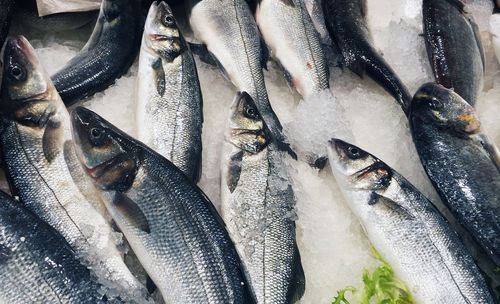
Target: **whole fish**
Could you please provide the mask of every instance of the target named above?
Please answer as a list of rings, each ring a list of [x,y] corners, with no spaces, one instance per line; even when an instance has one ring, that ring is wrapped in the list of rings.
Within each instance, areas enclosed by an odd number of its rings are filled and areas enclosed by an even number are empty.
[[[456,234],[434,206],[412,185],[398,173],[374,156],[353,145],[334,139],[329,144],[329,158],[333,173],[351,209],[361,222],[373,246],[392,267],[397,277],[406,283],[415,303],[439,303],[443,304],[468,303],[494,303],[485,281],[470,255]]]
[[[99,16],[92,34],[86,44],[78,54],[67,63],[64,67],[51,77],[56,88],[64,102],[68,106],[105,89],[115,82],[117,78],[126,73],[136,57],[140,44],[142,26],[141,5],[140,0],[104,0],[101,5]]]
[[[255,15],[256,21],[265,41],[270,48],[272,56],[278,60],[283,68],[286,78],[297,90],[302,96],[306,98],[329,88],[329,76],[327,63],[322,48],[318,34],[307,11],[305,4],[302,0],[262,0],[258,2]]]
[[[200,189],[172,163],[144,145],[125,134],[93,112],[79,106],[72,113],[73,134],[79,158],[86,172],[100,190],[105,206],[122,232],[144,268],[160,291],[166,303],[253,303],[238,255],[220,217],[212,204]]]
[[[0,104],[1,128],[0,138],[3,160],[12,193],[17,196],[24,205],[57,230],[79,254],[84,256],[97,272],[100,278],[113,280],[121,283],[133,294],[140,294],[143,288],[123,262],[122,255],[115,243],[115,232],[103,216],[94,207],[99,207],[102,203],[94,187],[94,199],[83,194],[93,190],[85,187],[84,173],[79,165],[72,142],[70,120],[67,110],[36,56],[32,47],[24,37],[9,38],[6,44],[4,54],[4,65],[2,85],[2,96]],[[91,187],[91,182],[86,180]]]
[[[366,14],[366,9],[365,0],[324,0],[323,5],[326,25],[332,39],[338,46],[343,56],[344,65],[360,76],[363,76],[365,73],[380,85],[395,98],[407,115],[411,97],[406,87],[398,77],[389,65],[376,50],[372,47],[365,18]]]
[[[500,157],[497,149],[481,131],[479,122],[473,108],[466,101],[453,91],[432,83],[427,83],[420,88],[415,95],[411,105],[409,118],[413,138],[422,164],[443,202],[458,220],[469,232],[498,265],[500,265]]]
[[[249,277],[251,286],[258,303],[293,303],[303,295],[305,287],[305,279],[297,246],[295,229],[294,194],[288,180],[283,176],[284,159],[287,155],[279,151],[269,137],[265,128],[264,123],[252,99],[246,92],[237,95],[231,107],[230,124],[226,139],[225,163],[222,169],[221,193],[222,203],[221,209],[223,218]]]
[[[484,67],[484,55],[478,28],[474,22],[471,15],[467,13],[465,1],[459,0],[423,0],[423,22],[425,42],[429,60],[437,83],[447,88],[452,89],[471,105],[475,104],[483,87]]]
[[[89,270],[81,264],[68,244],[60,234],[20,204],[0,190],[0,302],[12,304],[31,303],[93,303],[118,302],[118,300],[109,301],[102,292],[102,287],[92,280]]]
[[[195,63],[189,47],[183,37],[170,8],[166,3],[162,2],[158,5],[154,2],[149,11],[145,27],[139,60],[139,73],[137,83],[137,125],[139,133],[138,138],[147,145],[160,154],[168,159],[196,183],[200,177],[202,148],[201,137],[203,116],[202,109],[202,97]]]
[[[186,2],[189,21],[195,37],[203,43],[225,76],[232,81],[237,90],[246,92],[254,99],[270,133],[279,146],[288,150],[287,146],[283,143],[284,139],[281,123],[273,110],[269,101],[264,79],[263,70],[268,59],[268,51],[260,35],[248,3],[244,0],[190,0]]]
[[[10,25],[10,23],[14,9],[15,4],[15,0],[0,0],[0,49],[2,48],[9,31]]]
[[[331,45],[331,39],[325,24],[325,20],[323,11],[322,0],[304,0],[305,5],[313,23],[320,37],[322,43],[326,45]]]

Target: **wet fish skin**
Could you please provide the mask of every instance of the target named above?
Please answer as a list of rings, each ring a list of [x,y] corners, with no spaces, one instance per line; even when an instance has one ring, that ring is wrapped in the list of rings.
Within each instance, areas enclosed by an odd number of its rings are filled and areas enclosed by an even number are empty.
[[[326,45],[331,45],[331,39],[325,24],[325,20],[323,11],[322,0],[304,0],[305,5],[313,23],[320,37],[322,43]]]
[[[168,160],[122,132],[96,114],[79,106],[72,113],[73,133],[78,156],[85,170],[99,189],[107,209],[127,239],[142,265],[158,288],[167,303],[253,303],[235,248],[226,231],[222,220],[209,200],[196,185]]]
[[[422,164],[443,202],[458,220],[471,234],[491,258],[500,266],[500,166],[498,150],[481,131],[479,122],[474,110],[466,101],[453,91],[433,83],[426,83],[418,90],[413,99],[410,111],[410,124],[413,140],[416,146]]]
[[[484,81],[484,57],[483,50],[477,27],[470,14],[466,13],[465,3],[460,0],[423,0],[423,21],[425,42],[428,56],[436,82],[447,88],[452,89],[470,104],[474,106],[482,90]]]
[[[103,0],[98,19],[93,32],[88,41],[81,51],[60,70],[50,77],[64,102],[68,106],[105,89],[115,82],[115,80],[125,73],[134,61],[140,46],[142,25],[141,5],[139,0]]]
[[[373,246],[392,267],[397,277],[406,283],[416,303],[439,303],[443,304],[464,303],[495,303],[481,274],[470,255],[456,234],[434,206],[412,185],[403,177],[374,156],[357,147],[342,141],[333,139],[329,144],[329,158],[333,173],[351,209],[360,220]]]
[[[0,0],[0,49],[2,48],[9,31],[10,23],[14,9],[16,1],[14,0]]]
[[[286,155],[278,150],[265,131],[264,124],[252,99],[246,92],[237,95],[231,108],[230,124],[226,137],[224,158],[226,162],[222,166],[221,197],[222,201],[221,212],[230,235],[242,260],[258,303],[293,303],[302,297],[305,287],[305,279],[296,242],[295,225],[295,203],[293,191],[287,180],[281,176]]]
[[[380,85],[395,98],[406,114],[411,100],[411,97],[406,87],[398,77],[389,65],[377,51],[373,47],[370,41],[369,34],[365,18],[365,0],[323,0],[323,7],[326,26],[332,39],[340,49],[343,56],[344,65],[360,76],[363,76],[365,73]]]
[[[293,84],[301,95],[306,98],[329,88],[329,79],[328,66],[322,48],[318,34],[307,11],[305,3],[301,0],[260,0],[257,5],[255,16],[256,21],[262,35],[266,43],[270,48],[272,56],[278,60]]]
[[[296,156],[284,142],[281,123],[272,108],[270,103],[265,85],[263,71],[264,65],[267,61],[266,52],[256,24],[249,6],[245,0],[190,0],[185,2],[190,24],[196,38],[204,44],[218,63],[221,69],[239,91],[245,91],[253,98],[275,142],[282,148],[289,151],[292,155]]]
[[[27,208],[53,227],[61,234],[78,254],[84,256],[91,265],[100,265],[96,268],[96,275],[103,279],[108,278],[124,284],[131,293],[138,295],[146,291],[130,272],[124,263],[120,252],[114,242],[115,232],[106,220],[95,208],[99,208],[102,203],[90,181],[80,179],[84,175],[76,157],[72,143],[69,114],[28,41],[23,36],[9,38],[5,46],[1,101],[0,105],[1,131],[0,136],[2,159],[11,190]],[[84,195],[93,193],[93,197]]]
[[[177,24],[170,8],[164,1],[159,4],[153,3],[148,15],[141,47],[137,85],[137,124],[139,132],[138,139],[169,160],[195,182],[199,180],[201,169],[201,158],[202,148],[201,137],[203,117],[202,104],[202,98],[197,71],[193,56]]]
[[[19,203],[0,190],[0,302],[16,304],[21,303],[105,303],[98,284],[92,280],[88,269],[81,264],[68,244],[60,234]]]

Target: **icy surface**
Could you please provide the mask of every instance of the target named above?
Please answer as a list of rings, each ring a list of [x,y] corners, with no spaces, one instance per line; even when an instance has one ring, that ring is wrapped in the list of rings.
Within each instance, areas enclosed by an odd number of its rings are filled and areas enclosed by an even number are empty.
[[[345,69],[332,68],[331,73],[331,95],[326,92],[310,100],[301,101],[299,96],[286,85],[279,67],[274,62],[269,62],[269,71],[265,72],[270,101],[284,127],[285,134],[294,148],[300,151],[309,149],[319,155],[324,151],[325,140],[332,136],[347,138],[354,137],[354,143],[374,154],[405,176],[432,201],[439,204],[439,200],[424,172],[414,148],[406,119],[400,108],[392,98],[369,78],[362,79]],[[298,219],[297,223],[298,241],[306,277],[306,292],[301,303],[329,303],[340,289],[347,285],[360,286],[363,268],[373,269],[377,264],[369,249],[369,243],[359,223],[349,210],[332,176],[328,167],[320,172],[301,161],[291,161],[289,169],[297,202]],[[368,0],[368,22],[374,44],[413,93],[423,83],[433,79],[427,58],[422,33],[421,0]],[[203,148],[203,172],[200,185],[216,206],[220,206],[219,189],[221,151],[229,108],[236,90],[221,74],[217,69],[197,60],[204,105]],[[486,54],[486,69],[485,90],[476,105],[485,131],[498,146],[500,142],[500,101],[500,76],[489,32],[490,0],[476,1],[471,10],[480,27]],[[107,90],[82,103],[132,135],[136,134],[134,116],[134,95],[137,67],[136,62],[131,70]],[[32,33],[28,34],[47,70],[52,73],[65,64],[85,42],[90,29],[83,29],[79,32],[50,34]],[[14,33],[23,33],[21,29],[16,29]]]

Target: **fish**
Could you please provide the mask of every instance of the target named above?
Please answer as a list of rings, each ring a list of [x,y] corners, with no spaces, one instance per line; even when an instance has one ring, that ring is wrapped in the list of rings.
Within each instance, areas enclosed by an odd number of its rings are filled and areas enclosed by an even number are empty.
[[[423,0],[423,21],[425,44],[431,67],[437,83],[447,88],[452,89],[470,104],[474,106],[483,88],[485,66],[484,53],[479,34],[479,30],[472,17],[467,11],[466,3],[461,0]]]
[[[79,260],[77,256],[63,237],[55,230],[44,222],[20,203],[14,200],[4,192],[0,190],[0,302],[13,304],[24,303],[123,303],[118,299],[111,299],[107,293],[103,293],[102,286],[94,281],[89,270]]]
[[[143,25],[140,0],[103,0],[97,21],[89,40],[76,56],[71,59],[68,63],[51,77],[53,83],[64,102],[68,106],[72,105],[79,101],[105,89],[114,83],[116,79],[126,73],[134,61],[139,50]]]
[[[273,55],[281,65],[288,82],[305,98],[315,95],[329,88],[329,79],[328,64],[323,52],[319,36],[307,11],[305,3],[301,0],[260,0],[257,5],[255,15],[255,19],[264,40]]]
[[[73,146],[69,113],[37,57],[33,48],[23,36],[7,39],[3,59],[4,63],[0,107],[1,130],[0,137],[2,159],[11,191],[25,206],[58,231],[78,254],[84,256],[87,261],[96,271],[96,275],[104,280],[115,281],[129,291],[131,296],[145,294],[146,290],[131,273],[123,261],[122,254],[115,243],[116,233],[105,216],[96,209],[103,204],[93,184],[88,180],[79,163]],[[84,195],[94,193],[93,197]]]
[[[304,0],[305,5],[308,12],[310,16],[315,28],[319,35],[322,44],[327,45],[331,45],[332,42],[325,24],[325,19],[323,11],[322,0]]]
[[[339,48],[342,54],[343,60],[343,65],[361,77],[367,75],[380,85],[389,93],[393,96],[406,114],[408,113],[408,108],[411,101],[411,96],[406,87],[386,61],[383,58],[372,46],[366,21],[366,0],[323,0],[323,7],[326,26],[331,37],[334,42]]]
[[[270,139],[264,126],[264,122],[252,98],[245,92],[238,92],[231,107],[228,131],[226,135],[225,150],[222,159],[226,160],[222,166],[221,183],[221,214],[242,261],[258,303],[294,303],[302,297],[305,289],[305,279],[298,248],[296,243],[295,220],[296,216],[294,194],[290,184],[290,180],[283,176],[287,154],[280,151]]]
[[[460,240],[458,236],[430,201],[402,176],[379,159],[358,147],[338,139],[333,139],[328,143],[329,159],[333,174],[350,208],[359,220],[375,250],[379,252],[382,258],[390,264],[396,276],[406,284],[415,303],[495,303],[486,283],[473,259]]]
[[[159,290],[166,303],[254,303],[253,296],[250,292],[238,255],[221,219],[215,208],[203,192],[179,169],[168,160],[143,144],[124,133],[95,113],[83,107],[77,107],[71,114],[74,141],[78,157],[85,171],[99,190],[105,205],[113,219],[124,235],[142,265]]]
[[[9,32],[10,24],[16,1],[14,0],[0,0],[0,49],[1,49]]]
[[[287,151],[296,158],[295,154],[285,142],[281,124],[270,103],[265,85],[263,72],[269,56],[267,47],[260,35],[251,10],[248,3],[244,0],[190,0],[185,2],[189,23],[196,39],[201,42],[224,75],[231,81],[238,91],[245,91],[253,98],[260,112],[273,139],[280,148]]]
[[[196,183],[199,179],[201,172],[202,145],[201,138],[203,117],[202,98],[195,61],[187,43],[182,34],[169,6],[164,1],[159,4],[154,2],[149,10],[142,42],[139,60],[139,71],[137,81],[137,106],[136,117],[138,133],[138,139],[160,154],[168,159]]]
[[[490,32],[492,36],[491,38],[494,52],[497,60],[500,64],[500,13],[495,13],[490,16]]]
[[[419,88],[413,99],[410,110],[410,127],[413,140],[423,166],[433,185],[436,189],[441,199],[461,225],[465,227],[476,241],[498,266],[500,263],[500,154],[495,146],[481,130],[481,126],[474,108],[455,92],[436,83],[426,83]]]

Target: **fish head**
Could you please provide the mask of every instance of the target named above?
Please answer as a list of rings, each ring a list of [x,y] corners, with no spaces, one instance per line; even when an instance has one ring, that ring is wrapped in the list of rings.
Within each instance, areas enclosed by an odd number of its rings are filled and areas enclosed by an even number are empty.
[[[169,62],[171,62],[187,49],[187,44],[180,31],[171,9],[167,3],[162,1],[158,4],[155,0],[152,4],[149,10],[145,25],[144,36],[144,40],[143,44],[147,50],[159,56]]]
[[[85,171],[90,177],[96,186],[102,190],[108,191],[112,190],[121,191],[126,191],[133,183],[137,170],[138,158],[133,145],[127,135],[115,127],[110,123],[95,113],[83,107],[78,107],[72,111],[71,116],[73,139],[77,156]]]
[[[238,92],[232,104],[229,122],[229,134],[227,134],[228,141],[238,148],[251,153],[257,153],[264,149],[269,143],[265,124],[251,96],[245,92]]]
[[[458,134],[467,136],[468,135],[475,134],[480,132],[480,124],[476,114],[474,108],[466,102],[463,98],[453,91],[435,83],[426,83],[420,87],[414,96],[410,108],[410,120],[414,121],[418,119],[426,123],[435,125],[442,129]]]
[[[60,106],[57,101],[60,99],[49,77],[40,63],[33,48],[24,36],[17,37],[8,39],[5,47],[3,59],[4,61],[2,83],[2,96],[0,104],[0,111],[2,115],[18,122],[24,125],[35,127],[39,129],[44,127],[52,118]]]
[[[384,163],[377,158],[358,147],[348,143],[339,139],[330,139],[328,146],[328,152],[330,164],[336,180],[344,187],[348,189],[367,190],[382,190],[388,187],[392,174],[392,170]]]

